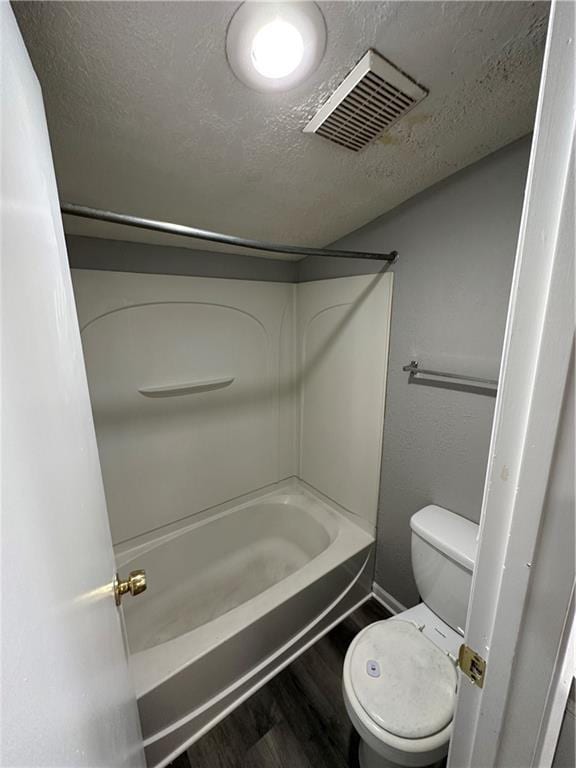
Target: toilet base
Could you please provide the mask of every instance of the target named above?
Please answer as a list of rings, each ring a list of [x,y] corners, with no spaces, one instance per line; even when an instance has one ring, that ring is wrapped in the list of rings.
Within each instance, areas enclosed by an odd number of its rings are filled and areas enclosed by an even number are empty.
[[[398,768],[398,764],[394,763],[379,755],[368,746],[364,741],[360,739],[358,751],[359,764],[360,768]]]
[[[375,752],[360,738],[358,748],[359,768],[401,768],[399,763],[393,762]],[[445,768],[446,764],[445,758],[424,768]]]

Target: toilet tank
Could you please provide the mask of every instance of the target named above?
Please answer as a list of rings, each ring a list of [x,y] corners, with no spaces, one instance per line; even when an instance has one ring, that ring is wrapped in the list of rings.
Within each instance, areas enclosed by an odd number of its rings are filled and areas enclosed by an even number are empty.
[[[448,625],[463,635],[465,626],[470,593],[472,574],[476,556],[478,525],[439,506],[429,505],[413,515],[410,522],[412,534],[411,539],[412,564],[415,580],[423,602]]]

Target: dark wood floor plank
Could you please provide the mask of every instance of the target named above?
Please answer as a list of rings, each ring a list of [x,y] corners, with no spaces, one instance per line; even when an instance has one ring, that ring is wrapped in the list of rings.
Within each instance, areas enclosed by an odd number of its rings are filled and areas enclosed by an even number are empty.
[[[178,756],[171,764],[171,768],[192,768],[189,758],[186,752]]]
[[[309,759],[301,743],[296,737],[291,728],[285,722],[274,726],[246,755],[245,768],[317,768]]]
[[[233,739],[229,739],[227,733],[228,727],[222,727],[221,729],[220,724],[188,749],[187,754],[191,768],[206,768],[209,766],[212,768],[241,768],[236,758],[235,746]],[[169,767],[173,768],[173,764]]]
[[[346,768],[346,764],[342,760],[342,753],[332,737],[332,731],[327,729],[326,709],[318,706],[306,697],[306,692],[301,680],[290,666],[283,673],[272,680],[270,684],[286,721],[303,747],[308,757],[317,768]]]
[[[392,614],[380,603],[375,599],[371,599],[364,604],[361,608],[350,615],[348,619],[357,625],[361,629],[372,623],[390,618]]]
[[[342,752],[346,752],[349,734],[343,724],[349,725],[341,693],[341,675],[337,674],[324,663],[320,652],[309,652],[292,665],[292,672],[297,679],[301,690],[312,709],[316,712],[324,730],[324,736]]]
[[[373,598],[344,620],[221,722],[172,764],[169,768],[357,768],[357,738],[347,716],[342,696],[342,668],[348,646],[359,631],[370,623],[388,618],[390,614]]]
[[[211,764],[208,760],[213,759],[216,768],[236,768],[243,763],[245,754],[272,728],[282,719],[276,702],[269,688],[265,686],[254,694],[251,698],[215,727],[187,751],[193,768],[202,768]]]

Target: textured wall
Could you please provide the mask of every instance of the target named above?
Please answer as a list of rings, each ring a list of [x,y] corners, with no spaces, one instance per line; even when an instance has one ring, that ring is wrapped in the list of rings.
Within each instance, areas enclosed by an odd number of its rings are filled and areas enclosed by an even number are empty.
[[[69,261],[72,268],[159,274],[189,275],[201,277],[213,277],[281,282],[296,282],[298,266],[296,262],[210,251],[195,250],[188,248],[129,242],[90,237],[67,235],[66,240]]]
[[[498,372],[530,144],[525,138],[435,186],[337,243],[342,248],[397,249],[401,257],[393,267],[395,276],[377,544],[376,582],[406,606],[419,599],[411,572],[409,519],[412,514],[427,503],[436,503],[477,522],[479,518],[495,398],[492,396],[410,383],[401,366],[416,358],[429,367],[496,378]],[[299,263],[301,281],[383,268],[375,263],[309,260]]]

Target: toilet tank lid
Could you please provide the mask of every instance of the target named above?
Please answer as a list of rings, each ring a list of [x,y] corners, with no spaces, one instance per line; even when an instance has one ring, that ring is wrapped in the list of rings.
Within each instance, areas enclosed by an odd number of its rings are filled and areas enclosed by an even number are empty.
[[[475,564],[477,545],[478,525],[444,508],[434,505],[428,505],[414,514],[411,519],[410,524],[413,532],[471,572]]]

